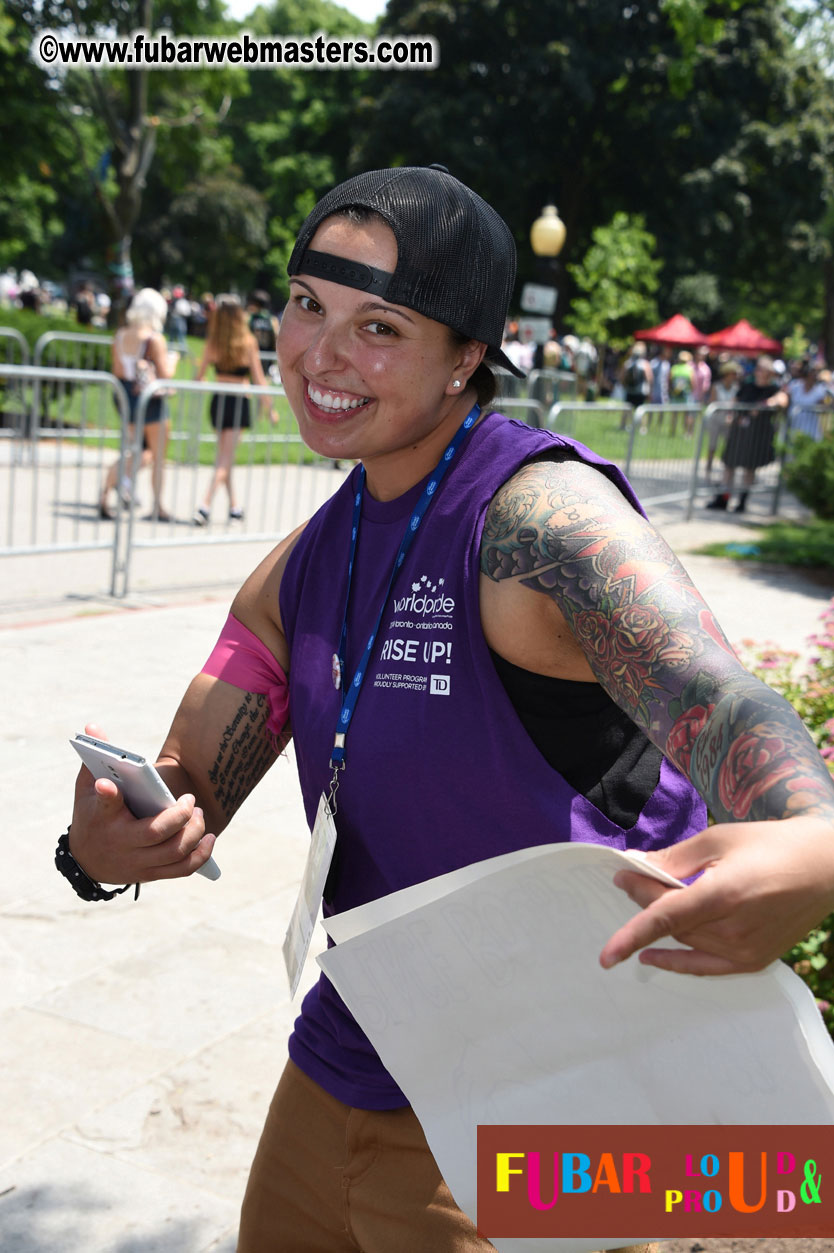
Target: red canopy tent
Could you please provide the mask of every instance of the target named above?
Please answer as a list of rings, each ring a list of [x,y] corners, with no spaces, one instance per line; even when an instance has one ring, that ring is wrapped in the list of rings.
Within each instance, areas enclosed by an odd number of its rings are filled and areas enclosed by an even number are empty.
[[[782,353],[782,346],[780,342],[767,336],[744,319],[734,325],[709,335],[706,340],[711,348],[745,354],[768,353]]]
[[[693,347],[706,344],[708,340],[685,316],[678,314],[658,326],[648,329],[635,332],[634,339],[642,340],[682,347]]]

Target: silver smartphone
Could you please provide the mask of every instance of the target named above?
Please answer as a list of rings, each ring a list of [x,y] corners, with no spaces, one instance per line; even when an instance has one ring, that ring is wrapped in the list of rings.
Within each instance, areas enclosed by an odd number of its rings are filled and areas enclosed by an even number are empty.
[[[154,766],[143,757],[84,734],[78,734],[69,741],[95,778],[109,778],[120,788],[126,805],[136,818],[150,817],[175,803],[175,799]],[[211,856],[197,872],[211,880],[219,879],[221,871]]]

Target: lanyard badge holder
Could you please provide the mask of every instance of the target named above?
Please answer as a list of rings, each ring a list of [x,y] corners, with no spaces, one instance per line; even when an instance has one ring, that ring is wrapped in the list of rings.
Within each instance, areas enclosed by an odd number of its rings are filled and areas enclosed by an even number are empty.
[[[337,795],[341,774],[345,768],[345,746],[347,735],[368,667],[383,614],[397,577],[425,514],[455,456],[481,413],[477,403],[468,413],[429,479],[410,519],[399,548],[373,630],[368,639],[357,669],[348,687],[344,687],[348,613],[365,481],[365,467],[361,467],[354,505],[345,607],[338,654],[334,654],[332,666],[334,683],[342,690],[343,699],[330,760],[331,772],[329,790],[321,795],[302,882],[282,948],[292,996],[295,995],[309,948],[336,842]]]

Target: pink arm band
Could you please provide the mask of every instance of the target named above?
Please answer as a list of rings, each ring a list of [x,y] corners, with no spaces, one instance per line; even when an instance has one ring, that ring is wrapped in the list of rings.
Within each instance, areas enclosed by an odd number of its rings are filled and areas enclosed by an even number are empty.
[[[288,719],[289,698],[287,677],[283,669],[263,642],[230,613],[210,657],[202,668],[202,672],[243,690],[267,696],[271,712],[265,728],[278,740]]]

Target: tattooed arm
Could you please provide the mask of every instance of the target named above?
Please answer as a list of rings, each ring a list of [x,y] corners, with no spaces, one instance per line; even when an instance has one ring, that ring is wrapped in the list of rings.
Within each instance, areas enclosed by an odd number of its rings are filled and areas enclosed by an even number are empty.
[[[290,737],[286,727],[277,745],[267,727],[270,712],[266,696],[245,691],[204,673],[192,680],[180,705],[156,765],[178,803],[151,819],[135,819],[126,809],[114,784],[108,780],[95,781],[83,768],[78,777],[70,842],[72,854],[90,876],[104,883],[142,882],[190,875],[208,859],[217,836],[276,759],[279,749]],[[288,651],[277,611],[279,578],[299,530],[275,550],[249,578],[235,600],[233,610],[236,617],[270,649],[284,670],[288,671]],[[98,728],[87,727],[89,733],[102,735]]]
[[[83,768],[78,777],[70,840],[71,853],[90,876],[103,883],[130,883],[185,876],[194,872],[210,857],[216,838],[228,824],[237,809],[276,758],[276,751],[265,725],[269,715],[266,697],[246,692],[202,673],[190,683],[156,765],[177,803],[151,819],[135,819],[125,807],[116,786],[109,780],[95,781]],[[87,726],[87,732],[104,738],[99,728]]]
[[[679,878],[707,870],[686,892],[667,890],[638,875],[623,874],[618,881],[645,910],[608,942],[601,959],[608,966],[669,933],[695,950],[649,950],[640,957],[645,962],[694,973],[721,973],[758,968],[777,957],[834,907],[834,784],[813,742],[790,705],[741,666],[694,585],[667,545],[600,472],[573,461],[524,466],[495,496],[488,512],[481,547],[482,574],[496,586],[486,600],[519,599],[521,588],[548,597],[602,686],[700,791],[718,825],[651,858]]]

